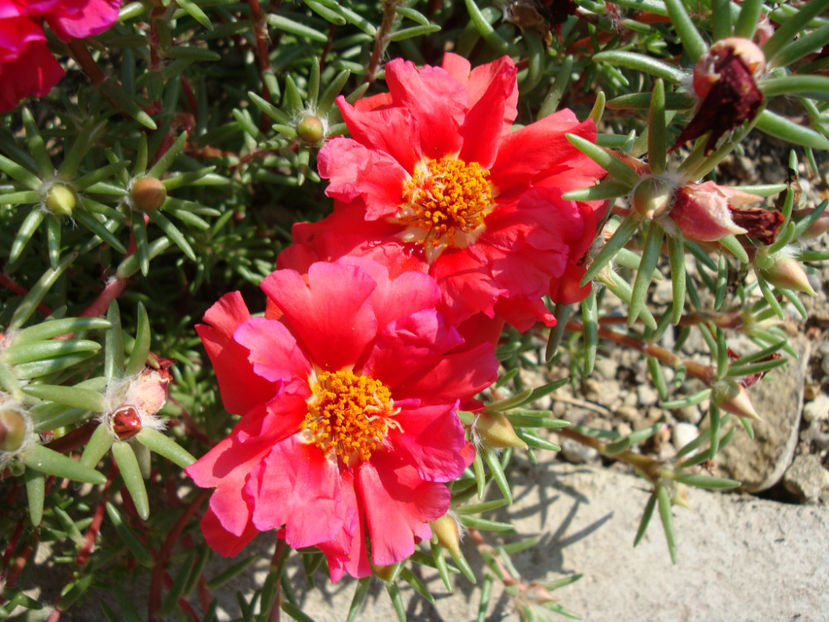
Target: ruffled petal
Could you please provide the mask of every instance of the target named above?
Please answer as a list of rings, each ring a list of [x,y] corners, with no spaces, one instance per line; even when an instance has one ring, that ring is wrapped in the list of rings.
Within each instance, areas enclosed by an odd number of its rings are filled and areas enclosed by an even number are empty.
[[[110,28],[117,19],[121,5],[121,0],[86,0],[81,10],[70,12],[55,13],[45,16],[50,27],[60,39],[67,42],[72,38],[85,38],[99,34]]]
[[[364,366],[366,372],[386,385],[393,388],[415,375],[428,374],[440,360],[444,353],[463,343],[458,331],[446,323],[442,316],[433,309],[425,309],[387,325],[378,337]]]
[[[425,404],[452,404],[457,400],[461,400],[461,407],[465,401],[493,383],[497,377],[498,362],[491,344],[483,343],[467,350],[455,351],[442,357],[436,365],[425,373],[415,374],[399,385],[395,387],[395,399],[411,397],[418,398]]]
[[[469,162],[477,162],[484,168],[489,169],[495,160],[500,143],[505,134],[505,126],[504,119],[508,105],[508,99],[516,90],[516,70],[512,60],[501,60],[491,64],[496,73],[487,76],[486,89],[466,115],[461,130],[463,138],[463,146],[460,153],[460,159]]]
[[[206,541],[211,548],[225,557],[236,557],[242,550],[259,532],[249,521],[240,534],[234,534],[224,528],[215,513],[209,506],[201,520],[201,527]]]
[[[493,184],[502,195],[514,187],[525,188],[532,185],[535,181],[564,170],[572,170],[582,166],[597,167],[592,161],[575,148],[565,137],[565,133],[573,133],[593,141],[596,133],[594,123],[590,120],[580,124],[571,110],[562,110],[507,135],[502,141],[496,162],[491,170]]]
[[[405,318],[418,311],[432,307],[440,300],[440,292],[433,278],[421,272],[407,271],[391,279],[387,266],[363,257],[348,256],[339,259],[340,264],[357,266],[371,276],[377,284],[370,298],[379,328],[385,327],[391,322]]]
[[[312,367],[298,346],[294,337],[282,322],[254,316],[244,322],[234,331],[234,340],[249,350],[248,359],[257,375],[281,386],[281,390],[303,394],[306,398],[309,393],[307,383]]]
[[[331,581],[336,582],[347,573],[356,578],[369,576],[372,571],[367,552],[364,518],[359,508],[354,478],[350,471],[346,470],[341,473],[341,496],[344,506],[344,515],[356,515],[358,518],[352,526],[346,525],[330,540],[319,544],[318,547],[326,556]]]
[[[437,519],[447,511],[451,497],[446,485],[422,481],[413,466],[401,462],[394,456],[378,453],[369,461],[358,466],[356,479],[361,505],[364,509],[371,542],[371,557],[374,564],[389,565],[407,558],[415,551],[415,542],[432,537],[429,522]]]
[[[459,476],[466,467],[466,462],[461,452],[466,444],[464,428],[456,414],[454,404],[402,409],[395,417],[402,431],[394,431],[390,434],[395,452],[405,451],[416,470],[420,478],[426,481],[441,482],[448,482]]]
[[[346,102],[344,97],[340,96],[336,102],[353,139],[367,148],[385,153],[396,161],[407,171],[413,171],[414,165],[421,157],[419,146],[419,139],[416,123],[409,111],[398,107],[382,108],[375,110],[365,110],[352,106]]]
[[[270,452],[254,469],[245,487],[245,492],[253,508],[252,522],[261,532],[286,526],[282,538],[293,548],[312,546],[330,540],[346,526],[352,532],[358,517],[355,510],[343,501],[339,470],[336,463],[328,460],[317,447],[303,443],[294,435],[275,445]]]
[[[306,282],[300,274],[292,270],[276,270],[264,280],[261,287],[285,315],[285,320],[313,363],[326,370],[338,370],[356,363],[377,332],[377,322],[371,306],[365,303],[377,284],[368,274],[356,267],[319,262],[309,266]]]
[[[335,138],[321,148],[318,157],[318,168],[320,176],[330,181],[325,191],[326,195],[340,201],[349,202],[359,199],[364,203],[364,219],[371,221],[396,215],[402,202],[403,187],[408,177],[406,170],[394,159],[384,152],[367,148],[354,140],[343,138]]]
[[[459,131],[466,109],[466,92],[462,85],[452,78],[450,74],[440,67],[424,66],[418,69],[413,62],[397,58],[388,62],[385,67],[386,80],[394,103],[408,111],[415,118],[419,149],[415,149],[415,153],[430,159],[438,159],[448,154],[458,154],[462,143]],[[403,137],[395,137],[398,141]]]
[[[221,441],[206,454],[184,470],[198,486],[205,488],[216,487],[209,504],[224,529],[236,535],[241,535],[250,519],[250,508],[242,493],[247,478],[251,471],[267,454],[273,445],[296,431],[305,415],[305,401],[299,398],[288,396],[258,409],[238,422],[229,436]]]
[[[445,252],[436,259],[430,272],[437,281],[442,293],[442,310],[450,322],[457,324],[478,313],[483,313],[491,317],[494,313],[494,304],[499,297],[508,293],[497,285],[490,273],[487,258],[474,247],[461,251]]]
[[[196,330],[202,341],[215,370],[224,406],[229,412],[241,415],[257,405],[265,403],[274,396],[278,389],[277,385],[256,374],[248,358],[250,354],[249,350],[235,341],[233,335],[238,326],[251,318],[240,292],[232,292],[225,295],[207,310],[203,318],[206,324],[196,324]]]

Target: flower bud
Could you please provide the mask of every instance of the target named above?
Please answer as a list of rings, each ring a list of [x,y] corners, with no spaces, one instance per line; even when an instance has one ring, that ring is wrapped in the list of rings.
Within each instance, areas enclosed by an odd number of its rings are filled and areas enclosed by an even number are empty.
[[[711,398],[714,403],[723,410],[738,416],[747,417],[759,421],[760,418],[753,406],[747,391],[743,386],[732,380],[723,380],[716,383],[712,386],[712,391]]]
[[[777,253],[769,256],[758,256],[755,260],[755,264],[763,278],[778,288],[795,290],[812,295],[816,294],[810,283],[804,270],[797,260],[786,254]]]
[[[506,416],[501,413],[481,412],[477,417],[474,426],[474,430],[480,437],[484,444],[490,447],[499,448],[517,447],[527,449],[526,443],[517,436],[511,424]]]
[[[387,583],[392,583],[399,572],[401,565],[399,562],[394,564],[386,566],[377,565],[372,563],[371,566],[373,574],[382,580]]]
[[[123,441],[133,437],[141,430],[142,426],[140,416],[134,407],[130,406],[122,406],[112,414],[112,429],[119,440]]]
[[[647,177],[639,183],[633,191],[632,204],[635,210],[644,217],[651,219],[661,214],[669,207],[673,194],[673,189],[669,184],[662,180],[655,177]]]
[[[297,135],[305,142],[309,144],[317,144],[325,137],[325,130],[324,125],[321,119],[315,115],[310,114],[306,114],[299,122],[296,127]]]
[[[716,241],[728,235],[747,233],[747,230],[739,226],[733,221],[729,204],[729,190],[710,181],[700,184],[689,183],[675,190],[674,199],[667,216],[670,222],[662,222],[664,228],[670,233],[676,235],[677,231],[690,240],[705,242]]]
[[[66,185],[59,183],[55,183],[49,187],[44,203],[45,207],[52,213],[59,216],[71,216],[76,206],[77,200],[74,191]]]
[[[13,452],[20,448],[26,435],[26,431],[27,427],[26,422],[22,414],[16,410],[5,408],[0,411],[0,450],[8,452]]]
[[[145,177],[135,180],[130,191],[130,197],[133,207],[138,210],[145,213],[150,213],[156,210],[163,205],[167,197],[167,193],[166,188],[161,181],[153,177]]]
[[[433,535],[437,538],[438,543],[449,551],[455,557],[461,557],[461,553],[459,544],[460,538],[460,533],[457,521],[449,514],[445,514],[436,520],[430,523]]]
[[[713,150],[721,136],[744,122],[752,120],[758,113],[764,101],[764,95],[757,86],[755,79],[765,67],[765,58],[762,51],[751,40],[735,37],[731,37],[716,41],[695,65],[693,83],[694,90],[700,101],[694,116],[688,125],[683,129],[671,150],[675,149],[689,140],[693,140],[710,132],[705,147],[706,154]]]

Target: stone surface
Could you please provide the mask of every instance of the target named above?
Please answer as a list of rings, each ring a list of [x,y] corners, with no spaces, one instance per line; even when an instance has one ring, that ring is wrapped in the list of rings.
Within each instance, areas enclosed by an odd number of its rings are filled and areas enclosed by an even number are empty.
[[[722,449],[715,459],[719,472],[723,476],[742,482],[742,490],[749,492],[759,492],[769,488],[779,481],[791,461],[797,441],[802,408],[805,367],[809,359],[810,346],[808,340],[801,336],[789,341],[798,355],[783,369],[779,369],[751,387],[749,392],[752,402],[762,421],[753,423],[756,438],[752,439],[739,430],[729,445]]]
[[[512,518],[517,534],[503,536],[503,542],[540,535],[537,546],[511,557],[524,581],[548,582],[583,572],[583,579],[554,592],[560,603],[589,621],[706,622],[764,622],[769,621],[826,622],[829,604],[829,507],[810,505],[788,505],[746,496],[689,489],[690,510],[674,507],[678,560],[672,566],[656,515],[637,548],[631,545],[648,494],[642,480],[619,470],[549,462],[535,466],[519,464],[514,479],[515,504],[497,519]],[[481,589],[457,578],[454,593],[447,593],[434,572],[416,572],[437,597],[433,607],[406,587],[401,590],[408,618],[414,622],[457,622],[475,620]],[[295,557],[288,570],[296,597],[303,611],[317,622],[344,622],[356,584],[348,578],[332,586],[319,571],[315,590],[307,585]],[[219,603],[218,618],[226,621],[240,616],[237,591],[249,600],[254,590],[262,586],[273,551],[273,535],[263,533],[241,555],[260,554],[253,566],[213,594]],[[391,622],[397,619],[381,582],[373,579],[365,607],[356,619],[362,622]],[[519,619],[512,602],[496,581],[486,616],[487,622],[515,622]],[[103,619],[97,601],[108,596],[93,586],[87,600],[62,615],[61,621],[98,622]],[[127,586],[142,617],[146,615],[146,582]],[[466,540],[463,549],[478,578],[483,575],[482,560]],[[210,579],[235,562],[215,556],[204,572]],[[47,584],[52,574],[47,570],[40,579]],[[499,544],[498,536],[488,536],[490,543]],[[57,590],[63,579],[55,576]]]
[[[783,482],[785,488],[803,502],[815,503],[819,501],[823,491],[829,489],[829,472],[822,466],[818,457],[814,455],[802,455],[796,457],[784,475]]]
[[[581,572],[584,578],[553,593],[561,603],[587,621],[707,622],[826,621],[829,603],[829,507],[788,505],[739,495],[688,490],[692,510],[674,508],[678,558],[676,566],[670,562],[662,530],[656,516],[637,549],[631,545],[647,496],[641,479],[615,470],[550,463],[523,470],[515,480],[534,481],[540,486],[514,486],[516,502],[509,512],[519,535],[504,537],[505,542],[538,534],[542,540],[534,548],[511,557],[524,581],[550,581]],[[454,594],[447,594],[434,573],[425,572],[420,575],[437,597],[433,607],[407,589],[402,590],[409,619],[418,622],[457,622],[475,619],[481,591],[458,578]],[[355,584],[347,580],[314,592],[297,580],[297,592],[305,612],[318,622],[344,621]],[[362,622],[391,622],[396,619],[381,583],[374,580],[364,609],[357,618]],[[485,620],[516,622],[519,618],[511,602],[496,582]],[[225,620],[238,614],[234,590],[249,591],[257,583],[250,578],[235,581],[221,594]],[[481,559],[467,541],[463,549],[476,573],[482,573]],[[263,580],[271,548],[269,539],[261,539],[265,547],[256,580]]]

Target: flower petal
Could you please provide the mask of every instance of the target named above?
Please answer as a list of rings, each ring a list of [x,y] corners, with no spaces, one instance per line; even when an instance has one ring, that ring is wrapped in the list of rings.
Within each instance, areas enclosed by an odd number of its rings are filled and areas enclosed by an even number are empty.
[[[298,346],[294,337],[282,322],[254,316],[244,322],[234,331],[234,340],[249,350],[248,360],[252,365],[255,373],[273,383],[279,383],[281,390],[302,394],[307,398],[308,392],[307,379],[311,371],[312,367]]]
[[[236,557],[241,551],[259,532],[249,520],[240,534],[234,534],[224,528],[215,513],[209,506],[201,520],[201,527],[206,541],[211,548],[225,557]]]
[[[467,113],[460,131],[463,138],[463,146],[460,153],[460,159],[469,162],[478,162],[484,168],[489,169],[495,160],[499,145],[509,127],[505,125],[504,119],[507,115],[508,101],[513,94],[517,95],[516,82],[516,70],[512,61],[506,58],[487,66],[496,72],[487,76],[486,89]]]
[[[232,292],[225,295],[207,310],[203,318],[206,324],[196,324],[196,330],[201,338],[215,370],[224,406],[229,412],[242,415],[255,406],[267,402],[276,392],[278,388],[275,384],[256,374],[248,359],[250,353],[248,349],[233,340],[233,335],[238,326],[251,318],[240,292]]]
[[[566,170],[573,170],[585,166],[595,169],[597,165],[575,148],[565,137],[565,133],[573,133],[593,141],[596,134],[594,122],[590,121],[579,123],[573,112],[569,110],[561,110],[514,132],[505,137],[501,144],[496,162],[491,170],[493,183],[501,194],[514,187],[527,187],[533,182],[547,176]]]
[[[454,404],[448,405],[425,406],[418,408],[405,408],[394,418],[400,425],[402,432],[395,431],[391,435],[394,451],[406,451],[420,478],[426,481],[441,482],[448,482],[459,476],[466,467],[466,462],[461,453],[466,444],[464,428],[457,416]]]
[[[395,160],[384,152],[367,148],[354,140],[343,138],[334,138],[321,149],[318,155],[318,168],[320,176],[329,180],[329,184],[325,191],[326,195],[340,201],[351,202],[358,198],[363,201],[365,208],[364,219],[371,221],[395,215],[402,201],[403,186],[408,177],[406,170]]]
[[[415,151],[425,158],[438,159],[445,155],[459,153],[461,146],[461,139],[458,130],[466,110],[466,89],[441,67],[424,66],[418,69],[413,62],[397,58],[390,61],[385,66],[386,80],[395,105],[403,107],[415,118],[420,149]]]
[[[117,19],[121,5],[121,0],[86,0],[80,10],[74,12],[66,11],[47,14],[46,18],[51,28],[60,39],[67,42],[72,38],[85,38],[99,34],[110,28]]]
[[[371,539],[371,557],[374,564],[389,565],[408,558],[414,551],[416,541],[431,538],[429,522],[440,517],[447,511],[451,497],[446,485],[422,481],[413,466],[401,462],[394,456],[377,453],[370,461],[362,463],[357,470],[357,487]]]
[[[276,270],[264,280],[261,287],[285,315],[285,319],[299,342],[315,365],[328,370],[337,370],[355,364],[377,332],[377,322],[373,311],[367,301],[377,284],[368,274],[356,267],[319,262],[309,266],[306,282],[300,274],[292,270]]]
[[[364,371],[393,389],[414,375],[419,377],[430,372],[440,360],[443,354],[461,344],[463,340],[457,331],[446,323],[442,316],[433,309],[425,309],[387,325],[378,337],[364,366]]]
[[[245,493],[253,508],[252,523],[261,531],[279,528],[285,524],[284,539],[293,548],[312,546],[330,540],[347,525],[352,529],[358,518],[356,511],[342,500],[340,476],[337,464],[327,459],[316,446],[302,443],[295,434],[272,447],[270,452],[252,472],[245,486]]]

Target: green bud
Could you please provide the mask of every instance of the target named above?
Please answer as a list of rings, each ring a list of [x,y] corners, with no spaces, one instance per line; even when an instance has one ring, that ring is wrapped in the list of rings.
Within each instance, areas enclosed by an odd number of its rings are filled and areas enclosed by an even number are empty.
[[[784,254],[764,255],[758,254],[755,263],[763,277],[778,288],[795,290],[811,295],[817,294],[812,287],[802,266],[792,257]]]
[[[6,408],[0,411],[0,450],[8,452],[16,451],[22,444],[26,434],[26,422],[21,413],[16,410]]]
[[[496,412],[492,413],[486,412],[481,412],[477,417],[474,428],[485,445],[489,447],[500,448],[516,447],[526,449],[527,445],[522,439],[517,436],[512,425],[506,416],[501,413]]]
[[[456,520],[451,516],[447,514],[430,523],[433,534],[437,539],[438,543],[446,549],[455,557],[461,557],[461,553],[459,544],[460,534],[458,524]]]
[[[48,189],[44,203],[46,208],[55,215],[62,216],[71,216],[76,206],[77,200],[74,191],[66,185],[59,183],[55,183]]]
[[[759,421],[760,418],[753,406],[747,391],[743,386],[732,380],[722,380],[712,385],[711,399],[719,407],[727,412]]]
[[[315,115],[307,114],[299,121],[296,128],[298,136],[305,142],[309,144],[317,144],[325,137],[325,129],[322,120]]]
[[[638,184],[633,191],[632,204],[635,210],[643,216],[650,219],[661,214],[669,207],[673,197],[673,189],[670,185],[659,179],[654,177],[648,177]]]
[[[167,197],[167,192],[166,188],[161,181],[154,177],[144,177],[135,180],[130,191],[130,197],[133,207],[142,212],[149,213],[155,211],[163,205]]]

